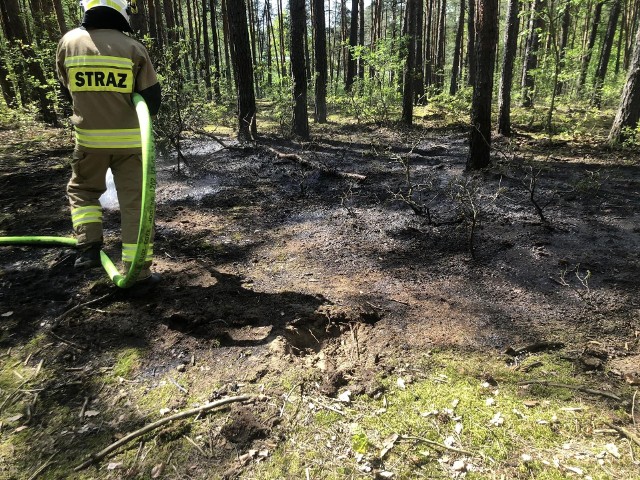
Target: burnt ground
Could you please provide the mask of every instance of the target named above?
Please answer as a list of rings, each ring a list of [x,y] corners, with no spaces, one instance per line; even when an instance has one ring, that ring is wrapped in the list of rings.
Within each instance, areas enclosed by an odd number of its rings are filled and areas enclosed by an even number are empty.
[[[215,398],[302,368],[312,368],[330,382],[322,386],[332,395],[344,372],[365,382],[377,370],[437,347],[494,354],[507,348],[541,342],[564,342],[567,355],[578,359],[589,344],[604,349],[609,383],[638,373],[640,319],[640,156],[635,152],[613,152],[586,143],[540,140],[521,134],[512,144],[498,138],[494,166],[474,176],[463,172],[468,148],[464,131],[330,126],[306,144],[266,136],[250,147],[194,139],[186,144],[187,165],[178,173],[173,156],[158,159],[156,270],[164,276],[161,286],[145,295],[115,289],[99,272],[79,273],[73,270],[73,251],[66,248],[2,247],[0,258],[0,349],[18,348],[56,322],[55,335],[39,354],[59,380],[43,392],[41,401],[80,408],[85,397],[115,396],[116,387],[78,382],[78,371],[90,364],[95,367],[112,365],[120,350],[132,347],[144,352],[133,379],[153,386],[154,378],[179,366],[209,365],[198,378]],[[71,150],[67,137],[51,131],[31,144],[5,130],[0,165],[0,235],[70,235],[70,224],[64,189]],[[236,418],[224,427],[216,464],[231,468],[239,452],[269,437],[269,426],[236,407],[230,410]],[[118,259],[118,213],[106,210],[107,251]],[[61,316],[75,306],[108,295],[104,300]],[[339,175],[343,172],[367,176],[362,180]],[[81,436],[67,439],[68,445],[83,441]],[[119,428],[103,426],[111,434]],[[171,407],[186,407],[177,400]]]

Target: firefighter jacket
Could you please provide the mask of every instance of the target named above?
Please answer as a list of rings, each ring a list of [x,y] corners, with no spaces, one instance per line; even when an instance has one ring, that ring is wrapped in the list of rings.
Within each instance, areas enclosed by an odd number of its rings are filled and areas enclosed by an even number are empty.
[[[69,91],[73,104],[73,115],[71,119],[75,130],[76,142],[76,149],[88,152],[97,151],[127,154],[141,153],[141,136],[136,112],[131,97],[132,92],[140,92],[157,84],[158,80],[146,49],[141,43],[119,31],[114,29],[93,29],[77,28],[66,33],[58,44],[57,55],[57,71],[60,82]]]

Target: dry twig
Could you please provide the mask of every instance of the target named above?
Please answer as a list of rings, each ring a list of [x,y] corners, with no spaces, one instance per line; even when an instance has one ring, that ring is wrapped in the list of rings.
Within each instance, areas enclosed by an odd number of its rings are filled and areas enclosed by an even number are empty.
[[[330,175],[353,180],[362,181],[366,179],[365,175],[347,172],[331,169],[321,164],[302,158],[300,155],[280,152],[271,147],[264,147],[269,151],[281,159],[292,160],[306,167],[318,170],[323,173]]]
[[[128,434],[97,453],[91,455],[86,461],[74,468],[74,471],[78,472],[88,467],[92,464],[99,461],[128,442],[162,426],[177,420],[196,415],[230,403],[238,402],[242,402],[255,399],[256,397],[248,395],[242,395],[223,399],[209,403],[193,409],[184,411],[156,421]]]
[[[583,392],[594,395],[602,396],[617,401],[621,401],[621,398],[612,393],[599,390],[592,389],[581,385],[573,385],[551,382],[546,381],[542,380],[529,380],[531,381],[519,382],[518,385],[522,386],[535,384],[540,385],[552,387],[565,388]]]
[[[632,432],[627,429],[623,427],[617,426],[611,423],[605,422],[608,426],[615,430],[621,435],[632,441],[637,445],[640,446],[640,437],[639,437]]]

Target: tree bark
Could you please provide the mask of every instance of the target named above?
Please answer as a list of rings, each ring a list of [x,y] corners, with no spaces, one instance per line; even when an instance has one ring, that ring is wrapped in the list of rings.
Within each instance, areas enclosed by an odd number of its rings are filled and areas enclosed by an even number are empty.
[[[405,23],[407,28],[406,32],[407,38],[407,55],[405,65],[403,83],[403,99],[402,120],[406,125],[411,126],[413,121],[413,108],[414,92],[413,92],[415,72],[416,40],[416,23],[415,0],[407,0],[405,15]]]
[[[565,69],[565,60],[571,24],[571,16],[572,12],[571,5],[571,0],[566,0],[564,7],[562,25],[561,41],[560,46],[560,63],[559,67],[561,71]],[[556,90],[556,94],[558,95],[562,94],[565,89],[565,83],[560,80],[557,85]]]
[[[476,47],[476,82],[474,86],[471,119],[470,149],[466,168],[471,170],[484,168],[490,164],[491,136],[491,107],[495,59],[498,36],[498,0],[478,0],[476,19],[477,38]]]
[[[610,132],[608,140],[610,144],[618,144],[634,136],[632,129],[636,128],[640,119],[640,26],[639,24],[635,38],[635,46],[626,82],[624,87],[620,104]]]
[[[204,59],[204,66],[205,94],[207,100],[212,100],[212,88],[211,65],[211,52],[208,28],[208,20],[207,9],[208,3],[206,0],[202,2],[202,15],[203,37]]]
[[[62,34],[66,33],[70,29],[68,29],[64,13],[63,5],[61,0],[53,0],[53,3],[59,28]]]
[[[509,0],[507,15],[507,22],[504,39],[504,47],[502,63],[502,72],[499,89],[498,122],[498,133],[508,137],[511,136],[510,105],[511,107],[511,93],[513,78],[513,71],[517,48],[517,41],[519,33],[519,12],[520,0]]]
[[[540,37],[539,33],[543,26],[542,10],[544,6],[544,0],[534,0],[531,9],[523,66],[521,86],[522,88],[522,107],[529,108],[533,107],[533,92],[535,88],[535,80],[532,71],[536,69],[538,65],[538,59],[540,44]]]
[[[291,24],[290,28],[291,52],[291,66],[293,77],[294,107],[293,114],[293,133],[306,140],[309,136],[309,130],[307,108],[307,84],[305,64],[304,39],[304,34],[306,21],[305,0],[289,0],[290,16]]]
[[[452,96],[457,93],[459,86],[458,82],[459,80],[459,70],[464,29],[465,23],[465,0],[461,0],[458,21],[458,25],[455,42],[454,50],[454,54],[451,75],[450,91],[449,92]]]
[[[621,7],[621,0],[614,0],[611,9],[606,34],[604,38],[598,65],[594,78],[594,91],[592,103],[596,108],[601,108],[602,102],[602,90],[607,71],[616,31]]]
[[[327,107],[326,103],[327,81],[327,66],[326,33],[324,0],[314,0],[314,22],[315,34],[314,38],[315,58],[315,121],[318,123],[326,123],[327,119]]]
[[[238,97],[238,138],[242,140],[253,140],[257,134],[256,119],[256,106],[253,79],[253,67],[247,20],[245,0],[232,0],[227,3],[227,9],[230,38],[234,55]]]
[[[475,86],[475,81],[476,61],[475,56],[476,52],[475,48],[476,36],[476,15],[475,10],[476,0],[468,0],[468,5],[469,13],[467,21],[468,30],[467,47],[467,64],[468,68],[467,83],[470,86]]]
[[[446,10],[447,4],[446,0],[441,0],[441,6],[439,14],[440,16],[438,23],[438,36],[437,41],[436,64],[436,73],[435,84],[439,91],[443,89],[445,77],[446,45]]]
[[[414,104],[425,103],[425,84],[423,74],[424,69],[423,54],[423,37],[424,17],[423,12],[424,8],[424,4],[423,0],[415,0],[416,18],[416,33],[415,64],[414,89]]]
[[[359,0],[352,0],[352,5],[350,26],[349,45],[348,53],[347,72],[345,83],[345,89],[350,92],[356,73],[356,60],[354,54],[354,50],[357,45],[358,37],[358,16]]]
[[[219,41],[216,14],[217,7],[216,0],[209,0],[210,6],[210,13],[212,36],[212,41],[214,65],[213,79],[214,99],[218,103],[221,98],[220,90],[221,70],[220,60]]]
[[[601,16],[602,8],[604,4],[604,0],[598,0],[595,6],[591,31],[588,43],[585,51],[582,57],[580,73],[578,84],[578,91],[581,91],[585,83],[587,73],[596,39]]]

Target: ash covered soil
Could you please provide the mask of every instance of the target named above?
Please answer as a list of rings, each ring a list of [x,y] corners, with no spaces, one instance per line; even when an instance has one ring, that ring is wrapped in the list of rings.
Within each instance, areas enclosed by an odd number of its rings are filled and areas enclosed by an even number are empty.
[[[308,144],[264,136],[255,145],[241,146],[227,139],[228,149],[208,140],[189,140],[185,145],[186,164],[177,172],[175,156],[159,157],[154,267],[164,281],[149,294],[117,290],[100,271],[85,273],[73,271],[74,252],[66,248],[2,247],[0,258],[1,351],[20,346],[55,324],[48,364],[56,371],[63,387],[42,392],[58,403],[80,407],[85,397],[102,394],[73,384],[85,364],[108,365],[120,349],[134,347],[144,352],[134,379],[152,387],[164,371],[210,365],[198,378],[211,385],[211,399],[299,368],[317,368],[326,393],[334,396],[343,372],[364,385],[377,370],[437,347],[496,353],[511,347],[557,342],[585,368],[607,368],[607,381],[615,382],[636,374],[640,363],[638,339],[640,328],[640,155],[632,152],[613,152],[584,143],[536,140],[522,134],[511,143],[498,139],[493,167],[478,174],[464,173],[468,144],[464,131],[331,126]],[[0,235],[70,235],[70,222],[65,194],[70,148],[60,148],[60,138],[25,145],[10,132],[1,132],[6,146],[0,160]],[[222,431],[218,462],[232,466],[236,453],[268,438],[270,426],[235,408],[236,421]],[[105,211],[106,249],[113,259],[119,258],[117,210]],[[582,357],[589,344],[605,352],[596,360]],[[75,305],[101,298],[97,303],[70,311]]]

